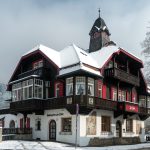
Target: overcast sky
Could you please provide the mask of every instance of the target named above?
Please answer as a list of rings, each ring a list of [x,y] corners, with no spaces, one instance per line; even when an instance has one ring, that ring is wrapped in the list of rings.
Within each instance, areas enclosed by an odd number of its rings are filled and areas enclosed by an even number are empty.
[[[1,70],[0,77],[0,82],[7,83],[15,68],[22,54],[23,54],[37,45],[42,44],[57,50],[60,50],[69,45],[73,43],[87,50],[89,46],[89,32],[95,20],[98,16],[98,8],[101,7],[101,17],[103,18],[111,33],[111,40],[117,43],[118,46],[122,47],[126,50],[133,53],[141,58],[140,54],[142,49],[140,43],[144,40],[146,32],[148,29],[150,18],[150,0],[0,0],[0,66]]]

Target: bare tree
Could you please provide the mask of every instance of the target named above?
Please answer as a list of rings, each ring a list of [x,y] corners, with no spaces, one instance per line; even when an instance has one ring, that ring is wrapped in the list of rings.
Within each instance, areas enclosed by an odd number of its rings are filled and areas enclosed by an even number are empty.
[[[149,30],[146,34],[146,36],[144,40],[141,45],[143,49],[142,54],[143,54],[145,59],[144,60],[144,74],[147,81],[148,85],[150,85],[150,32]]]

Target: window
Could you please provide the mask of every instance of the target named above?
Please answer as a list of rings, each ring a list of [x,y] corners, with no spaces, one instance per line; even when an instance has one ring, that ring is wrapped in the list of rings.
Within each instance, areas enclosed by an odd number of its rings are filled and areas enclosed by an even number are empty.
[[[90,78],[88,78],[88,95],[93,96],[94,96],[94,79]]]
[[[59,97],[60,95],[59,96],[60,90],[60,86],[59,88],[60,84],[61,83],[56,83],[55,86],[55,97]]]
[[[62,132],[71,132],[72,124],[71,126],[72,122],[71,118],[62,118]]]
[[[142,107],[146,107],[146,96],[142,95],[140,95],[139,98],[139,106]]]
[[[117,89],[115,88],[113,88],[113,95],[112,99],[115,101],[117,101]]]
[[[34,98],[43,98],[43,81],[38,79],[34,79]]]
[[[76,95],[85,95],[85,77],[76,77]]]
[[[102,126],[101,127],[102,132],[111,132],[111,117],[109,116],[102,116],[101,123]]]
[[[30,80],[26,80],[22,82],[12,85],[12,97],[13,101],[21,100],[25,100],[30,99],[34,97],[35,98],[43,98],[43,81],[38,79],[28,79]],[[34,92],[33,89],[33,80],[34,82]]]
[[[40,131],[41,129],[41,120],[42,119],[38,118],[35,120],[35,130],[36,130]]]
[[[150,108],[150,96],[147,96],[147,107]]]
[[[46,94],[46,98],[50,98],[50,81],[45,81]]]
[[[102,98],[102,85],[101,81],[97,81],[97,93],[98,91],[97,96],[101,98]]]
[[[23,81],[22,83],[23,87],[22,85],[23,91],[23,100],[29,99],[33,97],[33,79],[28,79],[30,80]]]
[[[121,99],[122,101],[126,101],[126,91],[124,90],[122,90],[121,95]]]
[[[118,100],[121,101],[121,90],[119,90],[118,95]]]
[[[22,99],[22,87],[21,83],[16,83],[18,84],[14,84],[12,87],[12,97],[13,101],[17,101]]]
[[[126,122],[126,131],[128,132],[132,132],[133,130],[133,120],[131,119],[127,119]]]
[[[67,78],[66,81],[66,96],[73,95],[73,77],[69,78]]]
[[[33,69],[37,69],[38,68],[43,67],[43,60],[40,60],[33,63]]]

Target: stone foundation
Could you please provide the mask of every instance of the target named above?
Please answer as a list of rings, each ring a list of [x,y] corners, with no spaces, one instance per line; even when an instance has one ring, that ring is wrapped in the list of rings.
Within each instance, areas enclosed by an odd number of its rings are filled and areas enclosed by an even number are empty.
[[[109,139],[105,138],[104,139],[100,138],[94,138],[90,139],[89,144],[87,145],[92,146],[104,146],[119,145],[123,145],[136,144],[140,143],[140,138],[138,137],[126,137],[122,138],[107,138]]]

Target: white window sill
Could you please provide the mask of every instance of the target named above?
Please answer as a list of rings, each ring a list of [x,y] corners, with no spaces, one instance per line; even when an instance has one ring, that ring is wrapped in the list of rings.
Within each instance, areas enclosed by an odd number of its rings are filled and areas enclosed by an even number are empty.
[[[72,132],[60,132],[60,135],[72,135]]]

